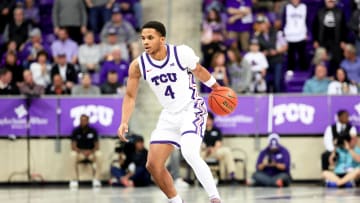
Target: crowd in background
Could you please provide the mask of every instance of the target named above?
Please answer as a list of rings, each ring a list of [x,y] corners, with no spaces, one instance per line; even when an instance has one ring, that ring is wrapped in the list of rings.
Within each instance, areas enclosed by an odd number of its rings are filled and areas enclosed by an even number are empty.
[[[5,0],[0,2],[0,58],[0,95],[14,95],[21,94],[29,96],[39,96],[45,94],[67,95],[65,94],[82,95],[121,94],[126,81],[129,62],[140,53],[137,41],[139,29],[142,23],[142,9],[140,0],[39,0]]]
[[[358,57],[360,53],[359,14],[359,1],[355,0],[225,0],[203,0],[203,15],[201,45],[204,58],[202,62],[204,66],[208,67],[220,84],[231,87],[239,93],[290,92],[297,92],[327,94],[357,94],[360,81],[360,61]],[[203,85],[202,90],[206,92],[211,91]]]

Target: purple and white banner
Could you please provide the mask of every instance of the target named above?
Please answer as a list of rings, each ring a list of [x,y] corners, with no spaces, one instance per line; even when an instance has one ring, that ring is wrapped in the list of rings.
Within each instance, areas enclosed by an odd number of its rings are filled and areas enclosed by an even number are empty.
[[[89,116],[89,121],[91,126],[97,129],[99,134],[101,135],[116,136],[118,126],[121,120],[121,114],[122,98],[64,98],[60,100],[61,117],[60,115],[60,135],[71,135],[72,131],[75,127],[79,126],[80,122],[80,117],[83,113]]]
[[[331,115],[330,120],[332,123],[336,122],[336,117],[337,111],[342,110],[346,110],[349,112],[351,124],[355,126],[357,129],[359,133],[360,129],[360,96],[333,96],[331,99]]]
[[[45,99],[33,99],[30,104],[29,112],[30,114],[30,135],[41,136],[54,136],[58,135],[58,131],[59,131],[58,127],[57,108],[57,104],[58,100],[54,98],[49,98]]]
[[[25,99],[9,98],[2,98],[0,101],[0,135],[5,136],[25,136],[27,132],[27,121],[28,111],[26,107]]]

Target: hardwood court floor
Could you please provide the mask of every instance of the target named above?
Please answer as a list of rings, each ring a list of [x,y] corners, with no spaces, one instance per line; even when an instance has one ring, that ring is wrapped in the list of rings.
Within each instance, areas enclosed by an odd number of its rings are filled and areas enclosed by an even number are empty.
[[[100,189],[94,189],[87,187],[81,187],[78,190],[74,191],[64,187],[59,188],[49,187],[42,187],[44,188],[26,189],[4,188],[0,189],[0,203],[167,203],[166,199],[162,193],[155,187],[137,188],[118,188],[104,187]],[[219,188],[222,198],[224,203],[270,203],[274,202],[289,203],[341,203],[353,203],[360,202],[360,188],[354,189],[328,189],[321,187],[309,186],[311,187],[301,186],[293,186],[289,188],[278,189],[270,188],[249,188],[242,186],[224,186]],[[191,187],[187,189],[180,189],[179,192],[185,201],[185,203],[208,203],[206,195],[203,189],[199,187]]]

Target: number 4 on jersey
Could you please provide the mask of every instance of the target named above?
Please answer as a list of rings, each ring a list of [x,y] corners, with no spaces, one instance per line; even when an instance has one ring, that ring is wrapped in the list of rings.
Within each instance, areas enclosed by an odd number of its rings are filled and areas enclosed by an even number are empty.
[[[171,96],[172,99],[175,99],[175,94],[172,89],[170,85],[169,84],[166,88],[165,92],[165,96]]]

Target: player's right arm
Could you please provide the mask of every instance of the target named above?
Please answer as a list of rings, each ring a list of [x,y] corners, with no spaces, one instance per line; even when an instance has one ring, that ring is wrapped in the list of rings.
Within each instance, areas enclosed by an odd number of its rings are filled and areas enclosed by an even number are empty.
[[[135,106],[135,103],[138,90],[139,83],[141,76],[139,65],[137,60],[135,60],[130,64],[129,71],[129,76],[127,82],[126,92],[123,100],[122,109],[122,119],[117,133],[121,141],[125,141],[125,142],[129,141],[125,138],[125,135],[128,131],[128,123]]]

